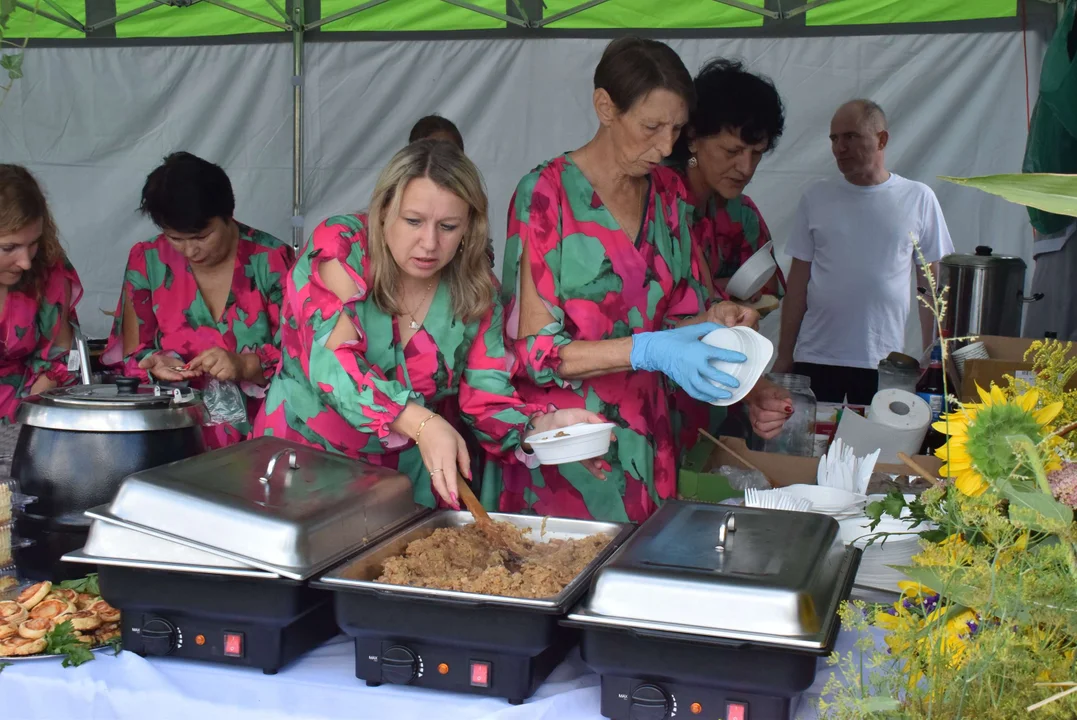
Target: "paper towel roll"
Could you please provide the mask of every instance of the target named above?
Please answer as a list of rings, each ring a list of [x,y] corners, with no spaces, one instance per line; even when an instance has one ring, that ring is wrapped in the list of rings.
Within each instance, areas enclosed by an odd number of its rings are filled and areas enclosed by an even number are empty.
[[[841,438],[860,456],[880,450],[879,463],[900,463],[897,452],[903,452],[911,456],[919,452],[931,422],[931,411],[926,402],[917,396],[904,390],[893,388],[880,391],[874,397],[865,418],[849,412],[844,412],[834,438]]]

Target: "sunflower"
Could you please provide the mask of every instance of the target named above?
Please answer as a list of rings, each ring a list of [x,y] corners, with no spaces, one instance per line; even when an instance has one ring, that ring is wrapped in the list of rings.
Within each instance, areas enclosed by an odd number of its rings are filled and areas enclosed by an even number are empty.
[[[941,475],[954,478],[956,486],[963,494],[974,497],[981,495],[989,486],[987,478],[1007,478],[1020,463],[1007,439],[1011,435],[1026,435],[1037,443],[1044,439],[1044,427],[1051,423],[1062,409],[1062,403],[1058,401],[1036,411],[1039,395],[1034,388],[1010,401],[998,386],[992,385],[989,393],[976,385],[982,403],[963,403],[957,412],[944,415],[931,427],[948,436],[947,442],[934,453],[945,463],[940,470]],[[1044,459],[1048,470],[1054,469],[1060,463],[1053,453]]]

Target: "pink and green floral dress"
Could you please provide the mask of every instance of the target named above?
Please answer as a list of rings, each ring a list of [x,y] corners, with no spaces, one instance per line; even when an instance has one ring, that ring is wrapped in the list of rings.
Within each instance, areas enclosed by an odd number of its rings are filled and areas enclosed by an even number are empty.
[[[707,291],[713,290],[707,304],[730,299],[723,286],[718,287],[717,281],[730,279],[741,266],[761,247],[771,240],[770,232],[758,208],[746,194],[726,202],[725,207],[719,207],[714,194],[701,203],[689,190],[689,198],[694,207],[690,217],[692,236],[696,249],[700,254],[701,270],[710,276],[705,278]]]
[[[280,309],[285,278],[294,258],[292,248],[270,235],[239,223],[240,234],[231,289],[221,318],[213,317],[186,258],[174,249],[163,234],[152,240],[136,244],[130,252],[113,329],[102,359],[103,363],[129,377],[137,377],[148,383],[148,373],[137,366],[140,361],[153,353],[164,353],[188,362],[207,349],[218,347],[237,353],[254,353],[259,357],[266,377],[272,377],[280,356]],[[234,423],[206,424],[203,428],[207,447],[211,449],[231,445],[245,438],[250,433],[250,422],[260,406],[266,387],[242,381],[239,386],[246,399],[248,420]],[[123,297],[130,297],[139,322],[137,347],[130,354],[123,355]],[[209,382],[209,375],[191,381],[192,388],[203,389]]]
[[[689,189],[689,199],[693,206],[690,218],[693,242],[704,280],[707,307],[721,301],[730,299],[721,280],[728,281],[748,258],[771,239],[769,230],[758,208],[748,196],[743,194],[720,207],[714,195],[702,202]],[[699,429],[716,433],[727,417],[727,408],[714,406],[696,401],[682,390],[677,390],[674,401],[677,448],[678,457],[685,458],[700,440]]]
[[[659,166],[652,171],[644,221],[635,241],[624,233],[581,171],[566,154],[540,167],[520,181],[510,208],[503,278],[507,332],[520,361],[516,377],[517,390],[529,402],[561,408],[582,407],[601,414],[617,426],[607,461],[613,466],[605,481],[596,479],[579,463],[528,469],[520,467],[504,467],[500,510],[615,521],[643,521],[664,501],[676,494],[677,475],[670,402],[671,386],[661,373],[619,372],[584,380],[570,380],[559,376],[560,349],[573,341],[601,341],[672,328],[678,321],[700,313],[703,297],[687,219],[690,209],[683,184],[672,170]],[[526,247],[536,290],[554,319],[535,336],[519,337],[517,297],[521,251]]]
[[[65,257],[48,270],[40,297],[33,287],[9,290],[0,318],[0,423],[9,424],[13,422],[20,399],[28,395],[32,386],[42,376],[47,376],[60,387],[78,383],[79,375],[69,371],[67,363],[70,348],[58,346],[57,341],[63,331],[63,319],[66,307],[69,322],[77,324],[75,309],[84,291],[76,271]]]
[[[467,323],[454,317],[448,283],[439,283],[423,323],[408,342],[403,345],[397,319],[378,308],[369,294],[370,262],[367,247],[366,214],[333,216],[317,228],[287,281],[282,337],[282,358],[254,427],[254,436],[273,435],[399,470],[413,480],[415,502],[432,508],[436,503],[427,469],[415,444],[389,427],[411,401],[449,418],[458,418],[470,428],[486,453],[508,462],[532,462],[519,448],[529,417],[548,408],[525,403],[510,386],[509,359],[503,342],[501,304],[495,301],[482,318]],[[322,283],[318,270],[322,262],[336,259],[359,289],[354,297],[345,303]],[[360,338],[331,350],[324,346],[342,313],[355,328]]]

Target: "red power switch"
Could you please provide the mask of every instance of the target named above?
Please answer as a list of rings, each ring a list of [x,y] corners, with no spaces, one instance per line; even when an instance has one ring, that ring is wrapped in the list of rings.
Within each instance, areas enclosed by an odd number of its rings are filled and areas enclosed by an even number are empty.
[[[748,720],[748,709],[746,704],[734,702],[728,702],[726,705],[726,711],[725,720]]]
[[[472,661],[470,667],[470,686],[486,688],[490,687],[490,664],[485,662],[478,662]]]
[[[243,657],[243,637],[242,633],[225,633],[224,638],[224,646],[223,655],[233,657]]]

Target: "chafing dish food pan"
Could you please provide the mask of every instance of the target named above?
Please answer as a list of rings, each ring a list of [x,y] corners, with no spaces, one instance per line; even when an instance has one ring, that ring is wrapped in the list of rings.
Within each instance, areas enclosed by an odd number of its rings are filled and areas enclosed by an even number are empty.
[[[95,511],[94,516],[139,532],[295,580],[306,580],[381,536],[428,512],[414,504],[410,480],[400,473],[270,437],[264,437],[134,474],[124,480],[107,511]]]
[[[386,683],[415,685],[428,688],[501,697],[518,704],[531,695],[578,640],[577,632],[558,624],[565,610],[584,593],[591,575],[634,530],[632,525],[549,518],[492,513],[492,519],[531,529],[531,539],[579,539],[600,533],[610,536],[609,545],[555,597],[536,599],[500,596],[379,583],[384,561],[403,552],[410,542],[430,536],[436,529],[466,526],[473,520],[469,513],[444,510],[392,536],[314,582],[314,586],[334,590],[337,624],[356,641],[356,676],[371,685]]]
[[[675,708],[695,704],[715,710],[718,719],[739,712],[743,718],[789,718],[797,696],[814,682],[818,657],[832,651],[840,623],[837,613],[839,603],[848,598],[859,562],[859,550],[842,544],[837,522],[827,515],[670,501],[643,525],[595,575],[588,596],[568,615],[565,624],[582,630],[581,649],[585,661],[602,676],[602,712],[606,717],[624,720],[646,711],[648,717],[664,718]]]

